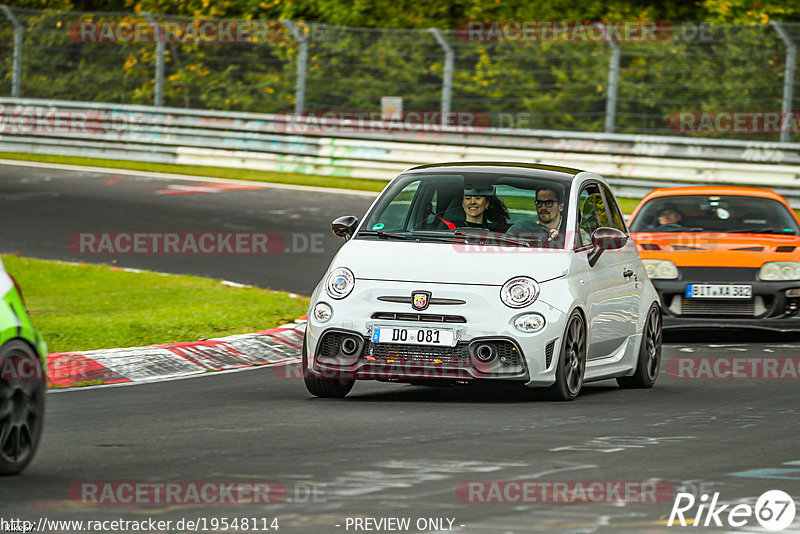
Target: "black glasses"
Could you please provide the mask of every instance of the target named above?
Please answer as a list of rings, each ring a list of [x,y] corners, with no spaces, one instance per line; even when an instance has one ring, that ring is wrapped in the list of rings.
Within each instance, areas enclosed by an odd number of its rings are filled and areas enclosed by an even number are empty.
[[[550,208],[558,201],[554,200],[536,200],[535,203],[537,207],[542,207],[542,205],[547,206],[545,207]]]

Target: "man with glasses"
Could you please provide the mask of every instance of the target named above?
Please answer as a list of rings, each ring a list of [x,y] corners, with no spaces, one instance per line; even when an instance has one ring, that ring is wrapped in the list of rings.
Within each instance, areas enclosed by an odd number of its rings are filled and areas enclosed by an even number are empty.
[[[543,226],[549,231],[548,241],[561,243],[565,232],[564,226],[565,222],[562,216],[564,207],[563,198],[563,193],[552,189],[543,188],[537,190],[535,204],[538,216],[538,224],[531,221],[521,221],[513,225],[508,231],[510,233],[516,233],[523,234],[533,231],[541,231]]]
[[[561,229],[562,223],[562,214],[564,207],[563,201],[558,192],[551,189],[538,189],[536,195],[536,207],[539,220],[539,224],[549,229],[551,239],[557,237]]]

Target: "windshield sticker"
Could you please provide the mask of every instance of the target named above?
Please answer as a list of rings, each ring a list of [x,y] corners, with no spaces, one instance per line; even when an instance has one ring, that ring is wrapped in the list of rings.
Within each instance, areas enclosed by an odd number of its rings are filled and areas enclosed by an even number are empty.
[[[372,230],[377,231],[381,230],[385,227],[384,223],[378,223],[374,225],[373,224]]]

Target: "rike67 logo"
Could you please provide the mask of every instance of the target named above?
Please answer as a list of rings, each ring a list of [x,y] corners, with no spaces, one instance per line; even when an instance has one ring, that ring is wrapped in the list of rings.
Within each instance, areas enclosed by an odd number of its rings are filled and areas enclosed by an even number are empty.
[[[666,526],[708,526],[740,528],[750,524],[753,518],[765,529],[772,531],[780,531],[791,525],[795,517],[796,510],[794,501],[791,496],[780,490],[771,490],[762,494],[757,500],[754,507],[745,502],[727,503],[719,503],[719,492],[715,492],[710,498],[708,494],[702,494],[698,500],[690,493],[678,492]]]

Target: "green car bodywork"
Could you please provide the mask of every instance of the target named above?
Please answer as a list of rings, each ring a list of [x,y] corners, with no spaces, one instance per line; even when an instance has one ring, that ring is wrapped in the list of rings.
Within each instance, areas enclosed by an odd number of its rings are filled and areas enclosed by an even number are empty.
[[[20,339],[26,342],[36,351],[45,367],[47,350],[46,343],[32,324],[21,298],[13,286],[3,297],[0,309],[0,346],[13,339]]]
[[[0,475],[16,475],[23,471],[35,455],[43,430],[47,381],[46,344],[32,323],[17,285],[0,262],[0,292],[2,296],[0,307]]]

